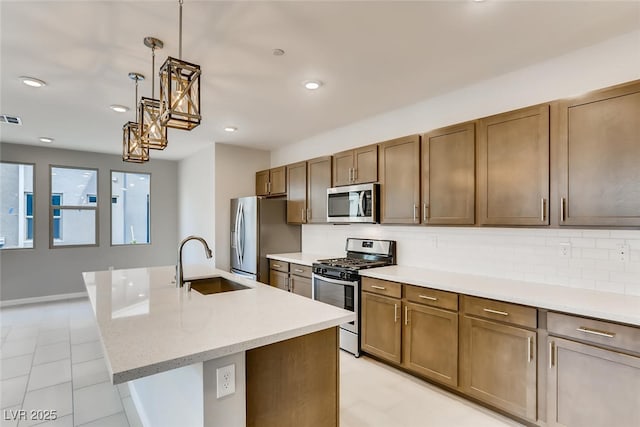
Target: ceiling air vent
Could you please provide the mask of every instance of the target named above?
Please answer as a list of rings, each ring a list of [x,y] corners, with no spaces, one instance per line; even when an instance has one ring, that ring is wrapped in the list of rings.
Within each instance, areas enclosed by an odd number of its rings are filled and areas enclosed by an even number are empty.
[[[21,118],[13,116],[4,115],[0,115],[0,123],[3,123],[17,125],[22,125],[22,123]]]

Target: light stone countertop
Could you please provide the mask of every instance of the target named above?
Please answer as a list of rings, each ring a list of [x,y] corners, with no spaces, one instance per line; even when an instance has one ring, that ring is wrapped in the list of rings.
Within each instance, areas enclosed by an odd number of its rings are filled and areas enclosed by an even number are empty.
[[[296,252],[298,253],[293,253],[271,254],[267,255],[267,258],[291,263],[309,266],[321,259],[326,259],[344,257],[345,255],[344,253],[340,255],[330,255],[314,254],[302,252]]]
[[[184,288],[179,289],[174,285],[175,266],[168,266],[83,273],[84,281],[96,317],[112,383],[117,384],[161,372],[240,352],[329,328],[354,320],[354,313],[287,292],[207,266],[185,266],[185,279],[220,276],[250,287],[250,289],[207,295],[202,295],[196,291],[186,292]]]
[[[640,297],[635,296],[522,281],[466,274],[395,265],[391,266],[362,270],[358,273],[363,276],[404,283],[446,291],[504,301],[558,311],[640,326]]]

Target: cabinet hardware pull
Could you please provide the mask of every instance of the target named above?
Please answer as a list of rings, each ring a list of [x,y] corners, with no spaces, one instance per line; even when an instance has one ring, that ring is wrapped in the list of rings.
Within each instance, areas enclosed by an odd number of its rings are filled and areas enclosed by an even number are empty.
[[[265,182],[264,187],[265,185],[265,193],[269,194],[267,193],[269,192],[268,190],[268,182]]]
[[[563,196],[560,200],[560,221],[563,222],[565,221],[565,199]]]
[[[437,301],[438,299],[438,298],[430,296],[422,295],[420,293],[419,298],[430,300],[433,301]]]
[[[273,267],[277,268],[281,268],[281,265],[279,264],[273,264]]]
[[[417,211],[417,205],[415,204],[413,204],[413,222],[416,223]]]
[[[287,291],[290,292],[291,292],[290,278],[288,276],[286,279],[286,283]]]
[[[577,331],[595,335],[610,338],[614,338],[616,334],[612,332],[609,332],[597,330],[585,327],[580,327],[575,330]]]
[[[306,218],[308,222],[311,218],[311,210],[309,207],[307,210],[307,216]]]
[[[357,173],[358,169],[356,168],[354,168],[353,171],[353,182],[356,182],[357,178]]]
[[[269,180],[268,185],[268,193],[271,194],[271,183]]]
[[[423,205],[423,222],[428,222],[428,211],[429,207],[425,202]]]
[[[301,208],[301,222],[305,222],[305,209],[303,208]]]
[[[549,343],[549,367],[550,369],[553,368],[554,364],[554,343],[555,342],[551,341]]]
[[[527,361],[529,364],[532,360],[532,353],[531,355],[532,347],[532,337],[528,337],[527,340]]]
[[[354,179],[353,178],[353,168],[349,168],[349,182],[352,183]]]
[[[382,290],[386,290],[386,288],[381,286],[373,285],[371,285],[371,288]]]
[[[397,323],[398,317],[398,305],[396,304],[394,304],[394,322]]]
[[[484,308],[483,310],[486,312],[490,313],[497,314],[505,316],[508,316],[508,313],[506,312]]]
[[[293,270],[298,273],[302,273],[305,271],[302,269],[297,269],[297,268]]]
[[[541,198],[541,221],[544,222],[546,217],[546,211],[545,206],[546,208],[546,200],[545,198]]]
[[[407,325],[408,325],[408,306],[405,305],[405,320],[404,324]]]

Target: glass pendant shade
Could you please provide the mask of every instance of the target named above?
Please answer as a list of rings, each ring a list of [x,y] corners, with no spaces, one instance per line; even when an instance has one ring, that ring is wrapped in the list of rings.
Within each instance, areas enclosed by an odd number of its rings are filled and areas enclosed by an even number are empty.
[[[141,163],[145,162],[149,160],[149,150],[147,146],[141,142],[139,135],[139,123],[128,121],[123,127],[123,160],[128,162]]]
[[[200,105],[200,80],[201,70],[199,65],[173,58],[169,56],[160,69],[160,100],[162,112],[161,117],[161,124],[167,127],[184,130],[190,130],[198,126],[201,122]]]
[[[145,97],[142,97],[139,103],[139,116],[140,140],[143,145],[151,149],[164,150],[167,146],[168,142],[167,137],[167,127],[163,126],[161,122],[161,105],[159,100]]]

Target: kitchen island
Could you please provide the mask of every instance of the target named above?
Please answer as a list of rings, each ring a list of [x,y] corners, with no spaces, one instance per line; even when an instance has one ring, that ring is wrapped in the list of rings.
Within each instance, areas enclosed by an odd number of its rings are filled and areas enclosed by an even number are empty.
[[[109,373],[114,384],[128,382],[143,423],[154,426],[188,425],[193,426],[296,425],[310,417],[319,418],[319,425],[338,425],[338,356],[337,325],[354,320],[353,313],[205,266],[185,266],[185,279],[219,276],[249,287],[242,290],[207,295],[176,288],[174,281],[175,266],[157,267],[82,273],[97,321]],[[231,365],[235,367],[235,393],[217,399],[216,370]]]

